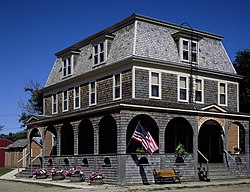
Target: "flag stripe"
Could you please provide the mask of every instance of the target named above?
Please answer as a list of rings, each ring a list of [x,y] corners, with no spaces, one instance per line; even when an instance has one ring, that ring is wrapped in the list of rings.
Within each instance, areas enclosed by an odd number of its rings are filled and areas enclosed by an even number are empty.
[[[132,136],[132,138],[141,143],[144,148],[149,152],[152,154],[154,152],[159,149],[158,146],[153,138],[150,133],[151,132],[146,131],[140,123],[139,121],[134,132]]]

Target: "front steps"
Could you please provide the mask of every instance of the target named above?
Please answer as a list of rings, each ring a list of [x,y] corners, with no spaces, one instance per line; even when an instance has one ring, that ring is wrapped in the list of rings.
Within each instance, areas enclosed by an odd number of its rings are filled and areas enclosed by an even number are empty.
[[[211,181],[218,180],[235,180],[236,178],[236,176],[229,171],[229,170],[224,163],[210,163],[209,166],[209,178]]]
[[[27,167],[25,168],[14,176],[18,177],[16,178],[29,178],[33,177],[31,169],[31,167]],[[34,170],[38,168],[40,168],[40,166],[33,166],[32,170],[33,169]]]

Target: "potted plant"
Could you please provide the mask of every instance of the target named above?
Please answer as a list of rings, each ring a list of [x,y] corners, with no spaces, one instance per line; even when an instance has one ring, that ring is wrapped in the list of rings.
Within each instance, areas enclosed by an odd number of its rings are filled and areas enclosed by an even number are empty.
[[[103,172],[97,173],[98,172],[94,172],[90,173],[88,178],[89,178],[91,184],[102,184],[103,182],[104,177],[104,173]]]
[[[85,177],[84,172],[83,170],[80,170],[72,168],[73,169],[71,169],[67,171],[66,172],[65,176],[69,176],[70,177],[70,181],[72,182],[76,182],[85,181]]]
[[[238,146],[234,146],[233,149],[234,154],[240,154],[241,150]]]
[[[188,154],[186,150],[185,149],[184,145],[180,143],[179,143],[176,148],[175,151],[176,160],[175,163],[184,163],[184,160],[185,158]]]
[[[64,174],[63,175],[64,171],[65,170],[54,168],[51,170],[52,180],[61,180],[65,179],[65,175]]]
[[[36,170],[32,172],[32,175],[35,175],[35,178],[38,179],[46,179],[48,176],[48,171],[45,169],[34,169]]]

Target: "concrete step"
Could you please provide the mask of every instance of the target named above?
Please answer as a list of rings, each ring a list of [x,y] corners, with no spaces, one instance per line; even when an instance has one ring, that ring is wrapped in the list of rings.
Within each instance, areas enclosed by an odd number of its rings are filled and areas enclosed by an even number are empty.
[[[209,169],[209,176],[210,180],[232,180],[236,179],[236,178],[229,170],[226,166],[225,164],[217,163],[215,164],[210,164]]]

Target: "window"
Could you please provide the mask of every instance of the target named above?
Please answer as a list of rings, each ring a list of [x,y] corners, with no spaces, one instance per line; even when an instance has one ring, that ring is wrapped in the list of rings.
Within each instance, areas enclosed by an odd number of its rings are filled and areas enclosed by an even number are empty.
[[[198,43],[195,41],[188,40],[180,38],[180,56],[182,61],[191,62],[197,63],[198,61]]]
[[[73,56],[69,57],[65,59],[63,59],[63,77],[66,77],[71,75],[72,73],[72,65],[73,61],[72,63],[73,57],[71,57]]]
[[[63,95],[62,102],[63,112],[68,111],[68,91],[66,90],[67,91],[63,91]]]
[[[178,86],[178,100],[181,101],[187,102],[188,100],[188,82],[187,77],[181,76],[179,77]]]
[[[80,108],[80,87],[75,87],[74,92],[74,109],[76,109]]]
[[[90,106],[91,105],[95,105],[96,103],[96,82],[91,82],[89,88],[89,94],[90,92],[89,99],[90,97],[89,101]]]
[[[96,64],[100,64],[105,62],[105,43],[103,42],[100,43],[93,46],[94,63],[96,66]]]
[[[195,79],[195,102],[199,103],[203,103],[203,81],[200,79]]]
[[[115,100],[117,99],[121,99],[122,95],[121,97],[122,92],[121,83],[121,74],[117,74],[113,76],[113,99]]]
[[[53,94],[52,97],[52,114],[56,114],[58,109],[58,108],[57,105],[58,107],[57,103],[58,101],[57,94]]]
[[[227,87],[225,83],[219,83],[219,96],[218,94],[219,101],[219,105],[227,105]]]
[[[149,80],[150,78],[149,87],[149,93],[150,93],[149,97],[151,98],[155,98],[160,99],[161,97],[161,73],[155,72],[150,72],[149,77],[150,75]]]

